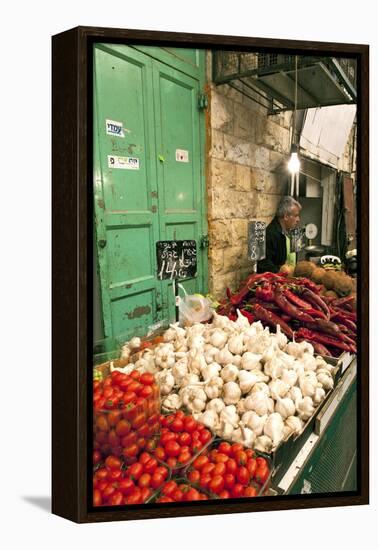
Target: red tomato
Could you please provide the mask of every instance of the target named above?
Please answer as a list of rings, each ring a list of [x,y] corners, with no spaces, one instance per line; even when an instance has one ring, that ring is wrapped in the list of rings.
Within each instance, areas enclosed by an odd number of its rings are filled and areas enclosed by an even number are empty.
[[[152,457],[149,453],[144,451],[144,452],[141,453],[138,460],[142,465],[146,464]]]
[[[120,459],[111,455],[107,457],[105,461],[105,465],[109,470],[113,470],[120,469],[122,464]]]
[[[101,493],[104,490],[108,483],[108,481],[106,480],[101,480],[97,482],[96,481],[96,486],[95,488],[99,490]]]
[[[139,380],[143,385],[150,385],[154,383],[154,378],[153,374],[149,373],[142,373]]]
[[[141,496],[142,502],[144,502],[152,495],[152,491],[150,487],[143,487],[141,491]]]
[[[108,470],[105,468],[100,468],[96,471],[95,475],[96,479],[100,479],[99,480],[103,479],[107,479],[108,474]]]
[[[257,466],[258,468],[263,467],[268,467],[268,464],[265,458],[261,457],[257,457],[256,460]]]
[[[199,438],[203,445],[207,443],[212,439],[212,435],[210,431],[206,429],[205,429],[200,433],[200,437]]]
[[[210,481],[208,485],[209,490],[210,490],[214,493],[218,494],[223,490],[224,486],[224,480],[222,476],[220,475],[215,475]]]
[[[113,493],[114,494],[116,490],[112,483],[108,483],[107,485],[102,492],[102,496],[105,500],[109,500]]]
[[[109,431],[108,438],[108,442],[112,447],[116,447],[120,445],[120,437],[117,436],[115,430],[113,429]]]
[[[136,486],[132,493],[125,497],[125,504],[140,504],[143,502],[142,499],[142,492],[140,488]]]
[[[185,501],[195,501],[200,500],[200,495],[199,491],[194,488],[190,488],[185,494]]]
[[[255,459],[253,458],[249,458],[247,461],[246,466],[249,473],[252,479],[254,477],[257,467],[257,463]]]
[[[101,461],[102,460],[102,456],[100,452],[96,450],[96,451],[93,452],[93,464],[95,465]]]
[[[164,480],[164,478],[162,474],[160,473],[156,473],[156,471],[155,471],[152,476],[150,482],[150,487],[157,489],[163,484]]]
[[[235,456],[235,459],[238,466],[244,466],[247,462],[248,459],[246,454],[245,451],[237,451],[234,456]]]
[[[112,482],[116,482],[122,478],[122,471],[119,469],[115,470],[110,470],[108,474],[108,480]]]
[[[171,497],[167,496],[160,496],[158,500],[157,498],[157,503],[161,503],[174,502],[174,501]]]
[[[253,497],[257,496],[257,491],[255,487],[249,486],[244,489],[243,497]]]
[[[237,482],[231,490],[231,493],[232,497],[237,498],[243,496],[244,490],[244,488],[242,484],[238,483]]]
[[[210,462],[206,463],[205,463],[203,467],[201,469],[201,474],[211,474],[215,468],[216,465],[214,463]]]
[[[202,471],[202,468],[209,462],[209,458],[208,457],[204,455],[200,455],[195,459],[193,463],[193,467],[198,470]]]
[[[168,442],[169,441],[174,441],[175,439],[175,434],[171,432],[167,432],[162,434],[159,441],[160,445],[165,446]]]
[[[256,469],[255,476],[256,482],[257,480],[260,484],[264,484],[267,479],[268,479],[269,475],[269,468],[266,466],[261,466]]]
[[[162,478],[165,479],[168,477],[168,469],[164,466],[158,466],[155,470],[155,472],[153,473],[160,474],[164,477]]]
[[[138,429],[138,430],[145,424],[146,420],[145,414],[143,413],[139,413],[131,420],[131,424],[134,429]]]
[[[175,441],[168,441],[166,445],[165,446],[165,450],[168,457],[176,457],[180,454],[181,448],[179,444]]]
[[[166,482],[162,489],[162,494],[166,496],[170,496],[177,488],[178,487],[176,482],[172,480],[167,482]]]
[[[129,389],[128,388],[132,382],[132,379],[128,378],[126,379],[124,379],[119,382],[118,387],[124,392],[125,392]]]
[[[227,472],[234,474],[236,473],[237,469],[237,464],[235,460],[231,458],[225,463]]]
[[[154,453],[155,457],[159,460],[164,461],[166,457],[166,454],[164,448],[159,446],[155,448]]]
[[[137,381],[141,378],[141,374],[140,371],[136,370],[132,370],[129,375],[132,379]]]
[[[184,420],[185,417],[185,413],[183,411],[179,410],[175,413],[176,418],[178,418]]]
[[[222,499],[225,499],[230,498],[230,494],[228,490],[224,489],[224,490],[220,492],[218,496]]]
[[[133,431],[129,433],[121,439],[121,445],[124,447],[128,447],[128,446],[136,443],[137,439],[137,435],[135,431]]]
[[[96,427],[97,429],[105,432],[109,431],[109,427],[107,419],[105,415],[101,415],[97,417],[96,422]]]
[[[151,477],[152,477],[151,474],[147,473],[143,473],[140,477],[138,481],[138,486],[142,488],[151,486],[150,485]]]
[[[141,450],[145,448],[146,440],[146,439],[147,438],[139,437],[136,442],[136,444],[138,448],[138,450]]]
[[[138,453],[139,449],[138,445],[136,444],[132,444],[127,447],[123,448],[123,455],[125,458],[129,458],[136,457]]]
[[[131,429],[130,422],[124,419],[121,419],[117,424],[115,428],[115,431],[118,436],[122,437],[126,435],[130,432]]]
[[[193,455],[197,454],[203,447],[203,445],[200,441],[196,440],[193,440],[191,446],[191,451]]]
[[[235,483],[235,476],[231,473],[226,473],[224,476],[224,480],[225,488],[227,489],[231,489],[234,487]]]
[[[211,480],[212,479],[210,474],[201,474],[201,476],[199,482],[200,486],[204,488],[207,488],[209,483]]]
[[[196,430],[197,426],[197,423],[193,417],[189,416],[187,416],[186,418],[185,416],[184,423],[185,431],[192,433]]]
[[[212,473],[213,477],[215,475],[219,475],[224,476],[224,475],[226,472],[226,466],[224,462],[220,462],[216,464]]]
[[[183,500],[185,495],[179,488],[178,488],[174,490],[171,496],[175,502],[179,502]]]
[[[199,442],[200,438],[201,432],[197,429],[195,430],[191,433],[192,440],[195,441],[193,440],[198,440]]]
[[[141,476],[143,473],[143,466],[141,463],[137,462],[133,464],[126,470],[126,476],[133,480],[138,481]]]
[[[149,437],[151,434],[151,427],[145,422],[138,430],[138,434],[143,437]]]
[[[195,483],[199,483],[201,473],[197,470],[191,470],[188,474],[188,478],[190,482]]]
[[[122,412],[118,410],[112,410],[107,416],[108,424],[113,427],[121,420],[122,416]]]
[[[113,394],[113,388],[109,386],[110,387],[106,387],[103,392],[103,397],[107,400],[111,398]]]
[[[255,454],[253,450],[251,449],[246,449],[245,451],[248,458],[248,459],[253,458],[255,458]]]
[[[191,460],[192,456],[189,450],[184,450],[186,451],[181,451],[177,458],[177,462],[184,465],[188,463]]]
[[[124,500],[123,494],[119,491],[115,491],[110,498],[109,503],[111,505],[121,505],[123,502],[123,498]]]
[[[189,433],[185,432],[181,433],[180,433],[177,440],[180,445],[183,446],[190,446],[192,439]]]
[[[218,448],[219,452],[220,452],[227,455],[228,456],[230,456],[231,450],[231,445],[227,442],[223,441],[219,444]]]
[[[93,383],[93,390],[94,392],[101,387],[101,382],[98,380],[94,380]]]
[[[171,468],[175,468],[177,465],[177,458],[175,457],[168,457],[166,461],[167,465]]]
[[[143,384],[142,384],[136,380],[133,380],[129,386],[128,385],[128,390],[129,392],[133,392],[138,395],[139,395],[140,390],[143,388]]]
[[[239,483],[246,486],[249,483],[250,479],[250,474],[248,470],[245,466],[240,466],[236,474],[236,477]]]
[[[182,432],[184,428],[184,423],[181,419],[176,417],[170,425],[170,429],[174,432],[179,433],[177,432]]]
[[[101,492],[100,491],[95,489],[93,492],[93,506],[101,506],[102,502]]]
[[[131,385],[130,383],[128,390],[128,391],[123,394],[123,403],[126,405],[135,401],[137,397],[136,393],[134,391],[130,391],[129,389]]]
[[[152,457],[149,461],[144,464],[144,470],[145,472],[150,474],[154,473],[158,465],[156,458]]]
[[[235,444],[231,445],[231,454],[230,456],[234,457],[237,452],[242,451],[244,450],[244,446],[239,443],[233,443]]]
[[[125,496],[130,495],[133,490],[135,487],[134,481],[130,478],[123,478],[125,479],[121,479],[118,483],[118,488],[122,493]]]

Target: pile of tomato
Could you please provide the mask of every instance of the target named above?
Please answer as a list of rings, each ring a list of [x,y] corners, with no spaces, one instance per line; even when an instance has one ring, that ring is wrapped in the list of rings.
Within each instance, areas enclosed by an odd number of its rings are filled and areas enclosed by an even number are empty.
[[[200,490],[194,487],[190,484],[183,482],[178,482],[172,479],[166,482],[163,486],[156,501],[157,503],[170,502],[192,501],[207,500],[209,499],[209,496]]]
[[[268,462],[265,458],[256,456],[253,450],[244,448],[240,443],[231,444],[223,441],[210,450],[206,450],[195,459],[190,468],[187,475],[190,482],[214,494],[223,499],[230,498],[249,497],[253,497],[258,495],[261,488],[269,478],[270,471]]]
[[[159,464],[155,457],[144,451],[140,455],[137,461],[126,468],[120,458],[112,455],[107,456],[103,465],[95,469],[93,480],[93,505],[96,506],[108,505],[113,506],[127,504],[141,504],[147,501],[162,486],[169,475],[168,468]],[[98,454],[94,456],[94,462],[99,458]]]
[[[94,449],[99,451],[105,456],[112,454],[118,457],[122,457],[127,464],[135,462],[140,452],[144,449],[151,449],[151,438],[160,431],[160,391],[153,375],[149,373],[142,373],[134,369],[129,375],[115,370],[102,381],[95,380],[93,384],[94,391],[93,395],[94,413]]]
[[[154,451],[154,456],[160,461],[166,464],[174,472],[187,466],[195,456],[209,444],[213,438],[212,434],[201,422],[197,422],[191,415],[185,415],[183,411],[178,411],[174,414],[160,417],[161,430],[157,445]]]

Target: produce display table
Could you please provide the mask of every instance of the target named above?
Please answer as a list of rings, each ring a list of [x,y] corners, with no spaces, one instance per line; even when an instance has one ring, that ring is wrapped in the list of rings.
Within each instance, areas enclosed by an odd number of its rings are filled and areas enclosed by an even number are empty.
[[[293,460],[288,464],[284,474],[276,484],[273,477],[271,489],[271,494],[290,494],[323,493],[357,490],[356,460],[357,440],[356,384],[357,362],[355,357],[341,377],[332,397],[316,418],[314,431],[308,436],[301,449]]]

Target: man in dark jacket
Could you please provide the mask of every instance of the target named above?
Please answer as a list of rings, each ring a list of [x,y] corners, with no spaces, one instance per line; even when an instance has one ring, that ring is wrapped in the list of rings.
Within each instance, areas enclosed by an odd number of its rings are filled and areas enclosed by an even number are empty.
[[[289,265],[295,265],[296,259],[296,254],[290,252],[290,240],[288,236],[289,231],[299,225],[301,205],[296,200],[289,196],[285,196],[281,200],[278,207],[276,216],[268,226],[266,230],[266,255],[265,259],[261,260],[257,263],[257,271],[260,273],[268,271],[275,273],[279,271],[286,272]]]

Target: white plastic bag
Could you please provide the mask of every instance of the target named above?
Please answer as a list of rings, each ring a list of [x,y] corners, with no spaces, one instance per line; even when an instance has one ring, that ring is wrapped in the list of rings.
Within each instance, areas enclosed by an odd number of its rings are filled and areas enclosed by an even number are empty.
[[[184,293],[184,298],[178,297],[179,315],[179,320],[181,325],[186,326],[209,320],[212,316],[213,312],[209,300],[203,296],[199,294],[188,295],[183,287],[180,283],[178,286]]]

